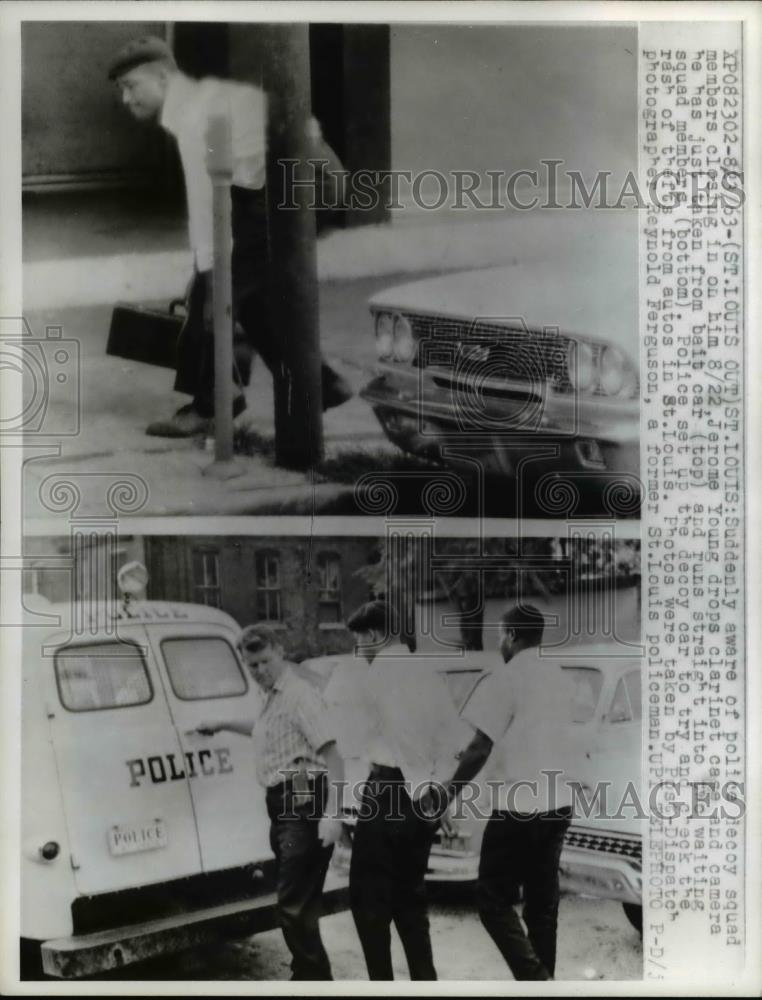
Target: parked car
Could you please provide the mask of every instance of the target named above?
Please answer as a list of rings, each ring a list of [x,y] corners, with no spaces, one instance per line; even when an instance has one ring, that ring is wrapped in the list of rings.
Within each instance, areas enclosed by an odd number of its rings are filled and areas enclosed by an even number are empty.
[[[639,658],[610,643],[570,647],[568,654],[559,656],[558,667],[572,676],[576,693],[574,703],[569,705],[569,726],[579,727],[580,758],[563,762],[566,773],[576,778],[592,806],[589,817],[580,808],[567,834],[560,869],[562,888],[569,893],[621,901],[632,924],[640,927],[642,888],[642,821],[625,809],[620,817],[607,819],[596,805],[592,792],[599,782],[608,782],[606,799],[611,812],[622,799],[629,783],[638,788],[641,774],[641,668]],[[451,820],[447,834],[439,830],[430,858],[428,877],[432,882],[467,882],[476,881],[482,835],[486,822],[488,796],[483,789],[473,806]],[[444,677],[458,712],[462,711],[481,676],[495,667],[495,652],[467,652],[443,667],[441,658],[422,658],[422,668],[436,669]],[[311,669],[327,680],[339,664],[351,670],[353,655],[349,654],[306,661]],[[367,778],[367,762],[358,759],[348,762],[347,777],[352,784]],[[464,747],[474,731],[463,720],[463,731],[454,738],[454,745]],[[336,850],[333,861],[341,870],[348,867],[348,849]]]
[[[230,616],[212,607],[170,602],[133,600],[115,607],[91,604],[87,618],[75,621],[82,609],[75,605],[49,605],[45,610],[55,624],[40,627],[38,618],[25,632],[22,709],[21,975],[71,977],[111,970],[157,954],[183,950],[226,936],[244,935],[276,926],[273,860],[264,795],[259,792],[250,740],[228,732],[205,738],[194,731],[203,720],[256,717],[262,695],[243,670],[235,647],[240,628]],[[325,892],[327,909],[345,905],[345,887],[334,885]]]
[[[639,500],[639,390],[637,309],[628,269],[616,266],[622,247],[614,244],[596,250],[601,269],[591,268],[589,248],[564,256],[563,267],[552,269],[527,261],[520,265],[451,274],[394,287],[377,294],[368,302],[374,323],[377,366],[375,375],[360,393],[371,405],[387,437],[406,453],[473,472],[477,462],[488,475],[518,476],[538,490],[537,501],[557,514],[553,483],[557,476],[613,489],[605,496],[610,513],[634,513]]]

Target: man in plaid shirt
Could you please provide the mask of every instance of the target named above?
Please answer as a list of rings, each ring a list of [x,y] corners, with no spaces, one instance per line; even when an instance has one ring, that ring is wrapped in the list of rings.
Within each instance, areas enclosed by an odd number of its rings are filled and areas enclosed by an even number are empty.
[[[338,797],[345,771],[329,723],[329,713],[318,688],[284,659],[282,648],[271,625],[262,622],[243,629],[238,646],[250,674],[266,694],[263,709],[257,719],[235,722],[203,723],[197,730],[207,736],[224,729],[254,738],[258,779],[266,790],[266,802],[271,825],[270,842],[278,864],[277,889],[279,919],[287,945],[292,953],[292,980],[331,980],[331,967],[320,936],[319,923],[323,887],[333,846],[342,834]]]

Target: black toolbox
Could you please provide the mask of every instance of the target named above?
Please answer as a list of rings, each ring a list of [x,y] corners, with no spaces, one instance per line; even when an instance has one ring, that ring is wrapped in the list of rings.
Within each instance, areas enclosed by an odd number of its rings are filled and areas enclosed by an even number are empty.
[[[176,367],[176,347],[179,335],[186,318],[184,299],[174,299],[166,311],[118,303],[113,309],[106,351],[110,355],[172,369]]]

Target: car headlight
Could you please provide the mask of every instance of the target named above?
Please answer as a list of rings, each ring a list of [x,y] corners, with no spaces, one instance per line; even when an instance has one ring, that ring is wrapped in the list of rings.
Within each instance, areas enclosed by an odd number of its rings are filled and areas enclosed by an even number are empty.
[[[627,374],[625,357],[617,348],[608,346],[603,350],[600,361],[600,387],[607,395],[619,395],[624,385]]]
[[[392,355],[394,347],[394,327],[393,318],[390,313],[380,312],[376,316],[375,326],[376,340],[376,349],[377,355],[380,360],[388,360]]]
[[[415,342],[410,322],[404,316],[397,314],[394,318],[394,346],[393,350],[395,359],[402,362],[406,362],[412,359],[415,349]]]
[[[592,388],[596,383],[598,376],[595,354],[591,345],[583,341],[569,341],[568,366],[569,379],[573,388],[579,390],[587,390]]]

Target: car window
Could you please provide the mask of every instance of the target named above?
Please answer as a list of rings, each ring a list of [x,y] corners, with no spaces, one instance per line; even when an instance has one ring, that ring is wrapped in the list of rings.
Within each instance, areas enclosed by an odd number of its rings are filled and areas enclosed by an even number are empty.
[[[574,694],[571,709],[571,718],[573,722],[582,723],[590,721],[594,716],[598,703],[603,682],[602,672],[596,668],[581,666],[564,666],[563,669],[574,686]]]
[[[624,678],[621,678],[617,684],[608,717],[608,721],[613,724],[614,723],[633,721],[633,713]]]
[[[451,671],[441,671],[458,713],[463,709],[477,682],[482,677],[484,672],[480,670],[453,670]]]
[[[170,683],[175,694],[179,699],[192,700],[238,696],[247,693],[248,685],[238,660],[230,644],[221,637],[203,637],[168,639],[162,640],[161,647]]]
[[[139,648],[131,642],[109,642],[76,647],[72,646],[63,648],[55,654],[54,666],[59,697],[63,706],[70,711],[81,712],[109,709],[139,705],[151,701],[153,694],[149,677]]]
[[[640,670],[636,669],[626,674],[623,679],[629,700],[633,719],[639,721],[642,717],[642,696],[641,677]]]

